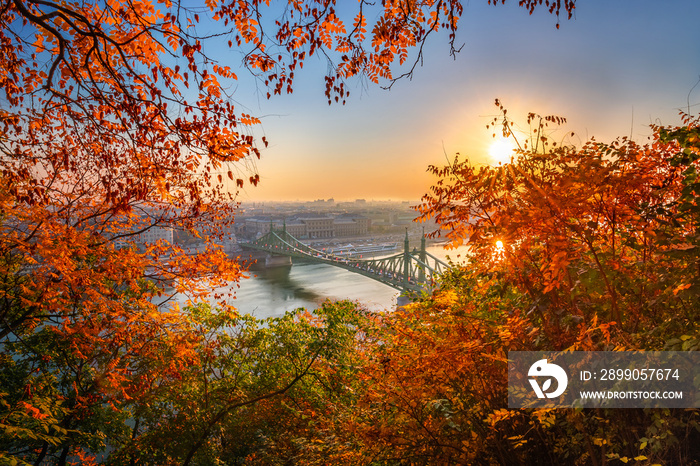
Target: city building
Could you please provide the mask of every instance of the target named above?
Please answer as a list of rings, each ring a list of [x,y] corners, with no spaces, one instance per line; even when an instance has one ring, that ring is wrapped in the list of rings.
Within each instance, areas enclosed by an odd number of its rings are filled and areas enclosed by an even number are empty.
[[[330,217],[306,217],[298,219],[306,227],[305,237],[310,239],[323,238],[331,238],[335,236],[334,227],[334,219]]]
[[[371,219],[362,215],[352,214],[342,214],[335,217],[319,215],[309,215],[293,216],[289,218],[257,216],[245,218],[243,232],[247,237],[256,238],[267,234],[271,227],[278,231],[285,227],[289,234],[301,239],[315,239],[341,237],[362,236],[368,234],[371,226]]]
[[[137,241],[143,244],[148,243],[155,243],[161,240],[167,241],[172,244],[174,235],[173,232],[173,228],[169,227],[153,226],[145,231],[140,233],[137,238]]]

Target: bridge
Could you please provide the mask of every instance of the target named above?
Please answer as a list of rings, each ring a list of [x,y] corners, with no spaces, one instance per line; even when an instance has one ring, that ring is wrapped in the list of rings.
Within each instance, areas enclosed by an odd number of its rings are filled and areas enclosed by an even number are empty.
[[[284,225],[281,231],[275,231],[272,227],[268,233],[255,241],[246,243],[238,243],[241,247],[255,250],[264,251],[275,256],[287,256],[291,258],[301,258],[318,263],[323,263],[342,268],[368,277],[402,291],[428,291],[435,285],[438,275],[446,271],[448,266],[438,258],[426,251],[425,242],[425,236],[422,237],[420,250],[415,249],[411,251],[409,247],[408,233],[406,233],[403,252],[382,258],[360,259],[336,256],[326,252],[315,249],[289,234]]]

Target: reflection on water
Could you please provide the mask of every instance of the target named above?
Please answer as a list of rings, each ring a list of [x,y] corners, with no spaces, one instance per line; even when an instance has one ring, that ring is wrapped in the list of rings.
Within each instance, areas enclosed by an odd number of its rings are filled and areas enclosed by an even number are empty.
[[[255,271],[255,275],[258,279],[263,281],[273,289],[280,291],[281,298],[286,301],[298,298],[299,299],[310,302],[316,302],[323,301],[324,297],[310,289],[305,288],[302,283],[291,277],[292,267],[276,267],[274,268],[264,269]],[[302,266],[300,264],[297,268]]]
[[[302,263],[294,258],[294,265],[290,267],[282,267],[258,270],[251,272],[251,278],[242,280],[238,285],[234,284],[222,291],[230,291],[235,293],[235,299],[228,301],[241,312],[250,314],[260,318],[273,317],[298,308],[316,309],[326,300],[340,300],[347,299],[358,302],[365,308],[376,311],[394,309],[399,295],[399,291],[372,279],[340,268],[324,264]],[[428,247],[429,252],[443,259],[448,253],[438,246]],[[453,250],[449,252],[449,257],[456,258],[458,253]],[[178,296],[178,301],[185,302],[188,297]]]

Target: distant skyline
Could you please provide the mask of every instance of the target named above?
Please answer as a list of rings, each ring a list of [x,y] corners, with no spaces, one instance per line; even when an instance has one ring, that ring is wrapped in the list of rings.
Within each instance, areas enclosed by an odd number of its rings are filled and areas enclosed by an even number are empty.
[[[266,203],[273,204],[277,203],[282,204],[307,204],[312,205],[320,201],[324,201],[324,204],[318,204],[322,207],[327,207],[332,205],[345,204],[353,204],[360,206],[374,204],[402,204],[413,201],[417,201],[419,199],[394,199],[388,198],[384,199],[374,198],[349,198],[341,199],[332,197],[330,198],[300,199],[281,199],[259,200],[253,199],[243,200],[242,203],[249,206],[253,204],[262,203]],[[333,203],[327,203],[330,199]]]
[[[311,60],[298,75],[294,93],[265,100],[263,90],[254,88],[239,71],[240,85],[233,97],[239,107],[262,119],[262,127],[255,131],[265,135],[271,143],[255,166],[262,180],[257,188],[246,186],[239,199],[245,201],[337,199],[418,200],[434,181],[426,171],[429,164],[442,165],[458,152],[476,163],[490,163],[488,152],[492,132],[485,127],[498,112],[492,101],[498,97],[508,109],[508,115],[524,125],[527,112],[561,115],[569,120],[562,133],[574,131],[576,146],[593,136],[601,142],[629,135],[643,143],[650,134],[649,124],[679,124],[678,109],[700,111],[700,85],[690,92],[700,77],[700,29],[696,26],[700,13],[700,0],[655,1],[607,0],[578,1],[574,20],[560,19],[560,30],[555,28],[556,18],[541,11],[530,17],[515,1],[493,7],[484,0],[466,2],[456,43],[465,45],[455,61],[450,58],[445,38],[432,37],[423,66],[416,69],[413,79],[400,81],[388,92],[377,86],[351,80],[351,94],[346,105],[329,106],[323,93],[324,62]]]

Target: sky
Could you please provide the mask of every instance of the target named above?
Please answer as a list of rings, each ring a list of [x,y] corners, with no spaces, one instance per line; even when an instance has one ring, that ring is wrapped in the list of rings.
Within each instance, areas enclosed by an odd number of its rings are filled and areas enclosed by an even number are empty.
[[[436,180],[426,170],[430,164],[443,165],[457,153],[477,164],[495,163],[488,154],[493,132],[485,127],[498,112],[493,99],[500,98],[512,119],[525,125],[526,113],[553,114],[568,118],[561,134],[576,132],[571,142],[579,146],[593,136],[597,141],[609,141],[620,136],[630,136],[643,143],[651,133],[649,124],[680,124],[679,109],[700,113],[700,77],[700,0],[578,0],[574,20],[561,19],[557,30],[555,17],[542,11],[531,16],[514,1],[493,7],[484,0],[466,0],[456,43],[465,45],[453,61],[445,37],[435,36],[429,44],[423,66],[416,69],[413,79],[400,81],[388,91],[368,82],[352,81],[346,105],[328,105],[324,92],[325,61],[312,58],[298,74],[293,94],[264,99],[264,91],[242,81],[233,98],[240,107],[263,120],[257,131],[271,141],[255,167],[261,179],[258,187],[246,186],[239,199],[245,202],[319,199],[418,200]]]

